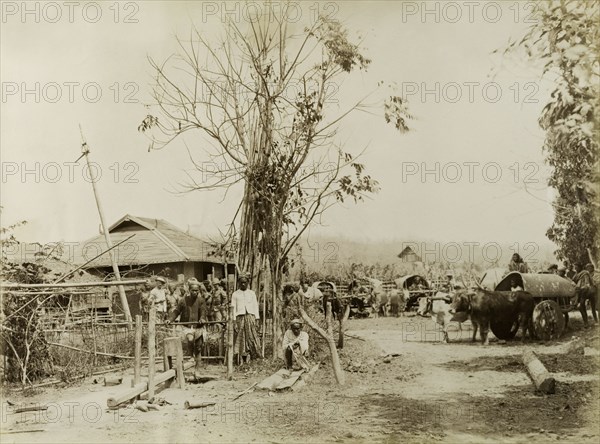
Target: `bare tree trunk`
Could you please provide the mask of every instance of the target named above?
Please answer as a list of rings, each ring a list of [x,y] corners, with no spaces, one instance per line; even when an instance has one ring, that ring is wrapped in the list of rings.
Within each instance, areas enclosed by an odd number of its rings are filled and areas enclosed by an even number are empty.
[[[331,302],[327,302],[326,315],[327,331],[323,330],[321,327],[317,325],[315,321],[311,319],[302,307],[300,307],[300,313],[305,322],[327,341],[331,355],[333,369],[335,378],[338,385],[345,385],[345,375],[340,363],[339,357],[333,337]]]

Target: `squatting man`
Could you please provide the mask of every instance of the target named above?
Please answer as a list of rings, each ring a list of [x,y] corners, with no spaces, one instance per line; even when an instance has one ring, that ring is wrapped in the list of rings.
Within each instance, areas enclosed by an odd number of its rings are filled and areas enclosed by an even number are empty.
[[[297,319],[293,319],[290,324],[290,328],[285,332],[282,343],[286,368],[290,370],[294,369],[294,360],[298,364],[298,359],[302,359],[307,355],[309,346],[309,338],[308,333],[302,330],[303,324],[301,320]]]

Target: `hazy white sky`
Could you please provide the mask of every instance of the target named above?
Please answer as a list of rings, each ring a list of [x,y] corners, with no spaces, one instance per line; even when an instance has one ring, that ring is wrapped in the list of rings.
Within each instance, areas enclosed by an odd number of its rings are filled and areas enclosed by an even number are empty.
[[[342,104],[357,91],[372,89],[378,80],[395,82],[408,97],[411,111],[416,117],[411,134],[399,135],[378,116],[355,114],[340,127],[339,141],[355,151],[369,145],[363,159],[371,174],[380,181],[383,190],[367,203],[333,208],[324,219],[326,226],[313,229],[313,233],[336,234],[354,238],[381,239],[429,238],[443,241],[549,243],[543,234],[552,222],[551,193],[545,186],[548,171],[541,152],[543,134],[536,123],[551,85],[541,81],[536,67],[490,54],[524,32],[531,4],[523,2],[479,2],[310,2],[294,2],[289,21],[300,24],[319,11],[331,13],[363,36],[372,67],[341,86],[332,96]],[[218,35],[227,10],[243,24],[248,12],[243,2],[122,2],[30,3],[26,12],[22,2],[2,2],[1,61],[2,93],[1,116],[2,226],[24,219],[30,223],[16,233],[22,241],[82,240],[98,233],[99,221],[90,184],[82,164],[70,164],[80,156],[80,123],[102,176],[98,184],[109,224],[126,214],[165,219],[183,228],[191,226],[199,232],[212,233],[232,219],[238,196],[232,194],[221,204],[221,193],[173,194],[189,163],[183,145],[148,153],[148,140],[136,130],[147,111],[152,73],[146,57],[163,60],[176,49],[175,35],[188,35],[192,22],[207,36]]]

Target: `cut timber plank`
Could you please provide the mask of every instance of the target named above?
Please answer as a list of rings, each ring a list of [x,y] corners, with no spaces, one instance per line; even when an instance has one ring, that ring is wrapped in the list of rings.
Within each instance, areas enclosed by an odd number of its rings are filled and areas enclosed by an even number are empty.
[[[306,370],[297,370],[299,371],[294,371],[290,376],[282,381],[276,388],[276,390],[282,390],[287,389],[292,387],[305,371]]]
[[[286,378],[290,375],[289,370],[285,369],[280,369],[279,371],[272,375],[268,377],[255,386],[256,388],[262,390],[273,390]]]

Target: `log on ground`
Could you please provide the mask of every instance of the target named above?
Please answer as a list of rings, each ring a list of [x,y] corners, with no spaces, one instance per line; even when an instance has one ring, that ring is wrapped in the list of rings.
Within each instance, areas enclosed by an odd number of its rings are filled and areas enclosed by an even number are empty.
[[[200,401],[192,400],[190,401],[185,401],[184,405],[185,409],[189,409],[202,408],[214,405],[217,403],[213,401]]]
[[[553,394],[555,390],[556,381],[537,357],[533,351],[528,350],[523,353],[523,361],[537,389],[542,392],[548,394]]]

